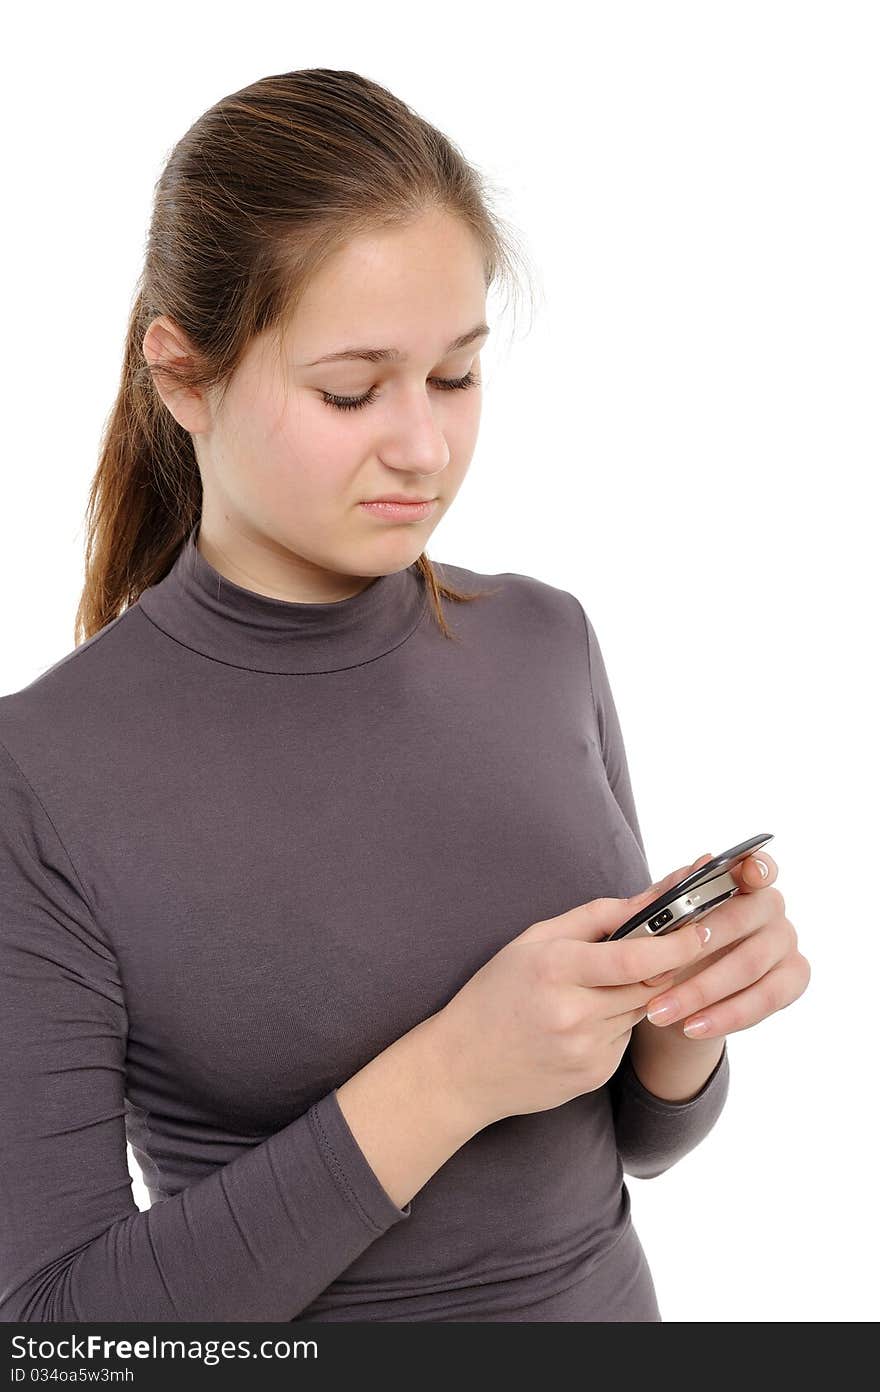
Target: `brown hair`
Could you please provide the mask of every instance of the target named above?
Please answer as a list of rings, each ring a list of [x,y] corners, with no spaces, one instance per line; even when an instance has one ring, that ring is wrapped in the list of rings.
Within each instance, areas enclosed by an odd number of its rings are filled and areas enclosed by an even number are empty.
[[[118,394],[105,425],[86,510],[85,581],[75,621],[75,644],[89,639],[168,572],[201,513],[202,487],[191,434],[177,422],[154,387],[154,371],[181,385],[224,389],[253,336],[285,323],[324,260],[353,236],[407,223],[434,207],[463,219],[482,248],[487,290],[497,277],[517,290],[516,263],[527,264],[504,220],[488,207],[487,182],[450,140],[383,87],[353,71],[315,68],[268,76],[224,98],[207,110],[174,146],[156,186],[143,268],[130,314]],[[159,315],[168,315],[189,338],[195,356],[151,366],[142,353],[146,328]],[[424,552],[417,560],[440,631],[451,638],[440,599],[463,601],[481,597],[442,583]]]

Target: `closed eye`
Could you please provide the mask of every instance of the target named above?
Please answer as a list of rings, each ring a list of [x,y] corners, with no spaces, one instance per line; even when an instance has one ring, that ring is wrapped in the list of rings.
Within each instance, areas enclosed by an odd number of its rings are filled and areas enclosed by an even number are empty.
[[[376,389],[371,387],[369,391],[360,397],[344,397],[321,391],[321,395],[326,404],[338,410],[344,411],[357,410],[369,404],[375,399]],[[472,368],[465,376],[457,379],[450,379],[434,378],[430,379],[438,389],[445,391],[460,390],[475,386],[481,382],[479,377]]]

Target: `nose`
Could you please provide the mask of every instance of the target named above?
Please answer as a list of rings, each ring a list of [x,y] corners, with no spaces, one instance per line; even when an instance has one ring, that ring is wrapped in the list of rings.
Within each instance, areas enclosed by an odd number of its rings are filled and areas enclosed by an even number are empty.
[[[441,472],[449,464],[450,452],[445,436],[429,399],[425,393],[417,390],[402,398],[402,403],[391,411],[387,428],[387,436],[381,451],[381,458],[389,467],[429,475]]]

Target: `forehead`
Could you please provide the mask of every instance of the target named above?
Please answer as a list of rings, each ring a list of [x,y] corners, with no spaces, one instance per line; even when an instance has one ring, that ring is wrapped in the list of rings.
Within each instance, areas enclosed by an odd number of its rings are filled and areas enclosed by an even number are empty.
[[[411,355],[447,354],[471,342],[477,331],[489,332],[486,322],[486,284],[483,257],[475,237],[457,218],[431,219],[403,228],[388,229],[354,238],[328,259],[308,285],[285,332],[298,365],[336,357],[352,349],[381,350],[378,360],[405,361]]]

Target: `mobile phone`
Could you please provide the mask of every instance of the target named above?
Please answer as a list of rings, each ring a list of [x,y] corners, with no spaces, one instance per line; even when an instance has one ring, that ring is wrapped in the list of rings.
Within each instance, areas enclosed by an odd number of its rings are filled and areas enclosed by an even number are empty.
[[[603,941],[611,941],[632,936],[660,936],[699,919],[739,891],[739,887],[730,873],[731,869],[773,838],[773,834],[759,834],[737,845],[712,859],[641,909]]]

